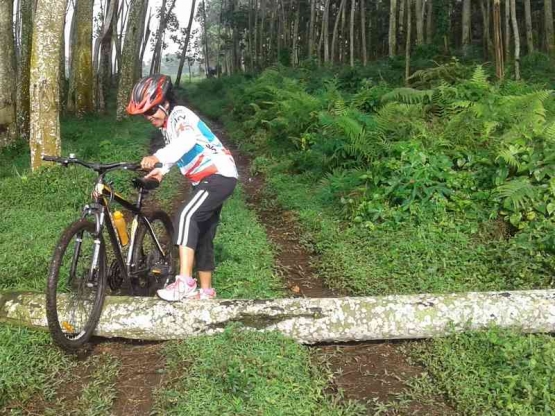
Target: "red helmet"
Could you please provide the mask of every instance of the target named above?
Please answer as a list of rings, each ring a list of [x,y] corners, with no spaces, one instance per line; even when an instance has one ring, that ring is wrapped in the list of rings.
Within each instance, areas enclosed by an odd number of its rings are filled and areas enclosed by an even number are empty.
[[[163,103],[166,99],[166,95],[172,88],[172,83],[170,77],[161,74],[157,74],[142,78],[134,86],[131,94],[131,98],[126,110],[129,114],[133,115],[142,114],[153,107]]]

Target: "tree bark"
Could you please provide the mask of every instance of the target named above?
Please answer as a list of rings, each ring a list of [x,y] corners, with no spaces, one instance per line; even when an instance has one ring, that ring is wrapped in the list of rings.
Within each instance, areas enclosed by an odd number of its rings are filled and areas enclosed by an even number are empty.
[[[13,0],[5,0],[0,3],[0,43],[2,46],[2,51],[0,54],[0,148],[7,146],[13,143],[17,136],[16,109],[16,90],[13,83],[16,79],[14,35],[13,28]]]
[[[407,24],[406,47],[405,51],[406,55],[405,76],[405,83],[408,85],[410,74],[410,69],[411,47],[412,23],[412,8],[413,10],[412,4],[413,0],[407,0]]]
[[[19,137],[27,140],[29,139],[30,103],[29,82],[30,84],[30,62],[32,42],[33,22],[33,0],[20,0],[19,6],[20,8],[20,27],[19,64],[17,68],[17,95],[16,104],[18,129]]]
[[[354,68],[355,54],[355,45],[354,47],[355,41],[354,32],[355,20],[356,4],[356,0],[351,0],[351,7],[350,28],[350,66]]]
[[[504,79],[504,64],[503,45],[501,29],[501,21],[500,0],[494,0],[493,9],[494,38],[495,61],[496,67],[496,76],[500,79]],[[517,38],[517,33],[515,33],[515,41]]]
[[[346,0],[341,0],[337,15],[336,16],[332,38],[331,51],[331,60],[334,61],[335,59],[335,52],[337,43],[338,33],[339,23],[341,16],[342,13],[346,3]]]
[[[510,0],[511,4],[511,14],[515,44],[515,79],[520,81],[520,41],[519,32],[516,13],[516,4],[515,0]]]
[[[389,57],[392,58],[396,55],[397,51],[397,44],[396,40],[397,34],[396,26],[397,6],[397,0],[390,0],[390,4],[389,27]]]
[[[150,38],[151,33],[150,26],[152,15],[152,11],[149,11],[149,16],[144,28],[143,33],[143,37],[139,61],[141,64],[141,78],[142,76],[142,64],[144,59],[144,55],[148,46]]]
[[[207,25],[206,10],[205,4],[206,0],[202,0],[203,25],[204,43],[205,43],[204,47],[205,63],[205,71],[207,78],[209,74],[209,57],[208,38],[207,29],[208,29]]]
[[[60,56],[61,52],[60,43],[63,33],[66,0],[38,0],[34,21],[35,25],[33,33],[30,75],[30,141],[31,169],[36,170],[41,164],[41,154],[56,155],[61,155],[61,145],[59,115],[60,104],[59,99]]]
[[[433,0],[428,0],[427,3],[426,27],[426,35],[427,43],[431,45],[433,42]]]
[[[106,96],[108,89],[108,85],[111,74],[110,68],[112,47],[111,46],[112,21],[115,17],[115,12],[116,2],[113,0],[108,0],[106,14],[102,23],[101,33],[96,40],[95,45],[95,52],[93,58],[94,83],[96,94],[95,105],[98,111],[104,111],[106,108]]]
[[[300,10],[300,0],[297,3],[297,8],[295,14],[295,20],[293,29],[292,52],[292,63],[293,67],[297,67],[299,62],[299,55],[298,44],[299,32]]]
[[[73,58],[75,66],[73,70],[74,84],[74,102],[75,106],[74,111],[78,116],[93,111],[93,89],[92,44],[93,14],[94,0],[76,0],[76,6],[74,15],[76,30],[76,42],[74,45]]]
[[[321,31],[321,36],[323,37],[324,55],[324,62],[328,64],[329,60],[329,12],[330,0],[325,0],[322,22]]]
[[[161,64],[162,51],[163,41],[163,36],[166,29],[168,19],[172,11],[175,4],[176,0],[172,0],[167,12],[165,11],[166,0],[163,0],[163,3],[161,11],[159,27],[158,29],[155,48],[151,68],[151,74],[160,72]]]
[[[524,0],[525,12],[526,32],[527,46],[527,50],[528,54],[533,53],[534,51],[533,37],[532,24],[532,17],[530,0]],[[511,8],[512,6],[512,0],[511,1]]]
[[[176,81],[176,86],[180,85],[181,76],[186,56],[191,31],[194,15],[195,10],[196,0],[193,0],[190,13],[189,19],[186,36],[184,42],[182,50]]]
[[[493,48],[493,42],[491,38],[490,27],[490,0],[481,0],[480,3],[482,15],[483,24],[483,28],[484,34],[483,33],[484,41],[484,59],[488,59],[491,56]]]
[[[504,43],[505,49],[505,60],[507,63],[510,59],[510,49],[511,41],[510,43],[511,35],[511,17],[510,19],[511,11],[511,5],[510,0],[506,0],[504,3],[505,17]]]
[[[308,52],[308,58],[311,59],[313,55],[314,49],[314,41],[315,35],[314,31],[315,25],[315,6],[316,0],[311,0],[310,3],[310,16],[309,29]]]
[[[121,65],[117,99],[117,120],[120,120],[127,116],[125,111],[133,86],[136,81],[137,72],[136,68],[138,61],[137,57],[140,53],[140,49],[143,33],[142,34],[143,23],[140,21],[142,16],[144,16],[143,11],[145,4],[143,0],[131,0],[129,5],[130,9],[128,19],[124,45],[123,45]]]
[[[149,340],[182,339],[203,335],[211,335],[222,332],[228,324],[236,322],[242,323],[245,330],[277,331],[303,344],[400,339],[414,339],[447,336],[454,333],[472,330],[483,330],[493,326],[513,329],[528,333],[555,331],[555,290],[467,293],[439,295],[415,295],[349,298],[299,298],[255,300],[217,300],[209,302],[195,301],[170,303],[154,298],[128,297],[107,297],[95,334],[99,336]],[[43,293],[0,293],[0,322],[27,326],[39,329],[46,329],[45,302]],[[67,301],[62,294],[59,301],[61,305]]]
[[[365,0],[360,0],[360,4],[361,26],[361,42],[363,65],[366,66],[368,62],[367,52],[366,33],[366,13]]]
[[[397,39],[399,43],[399,52],[402,53],[401,49],[405,47],[403,43],[406,43],[406,29],[405,31],[406,17],[405,11],[406,5],[406,0],[399,0],[398,7],[398,18]]]
[[[463,48],[466,54],[466,50],[469,46],[471,41],[471,0],[463,0],[462,23],[462,44]]]
[[[553,11],[553,7],[552,0],[544,0],[545,31],[547,51],[551,56],[555,56],[555,45]]]
[[[424,5],[424,0],[416,0],[415,7],[416,19],[416,30],[417,34],[416,45],[420,45],[424,44],[425,40],[424,33],[424,16],[425,12]]]

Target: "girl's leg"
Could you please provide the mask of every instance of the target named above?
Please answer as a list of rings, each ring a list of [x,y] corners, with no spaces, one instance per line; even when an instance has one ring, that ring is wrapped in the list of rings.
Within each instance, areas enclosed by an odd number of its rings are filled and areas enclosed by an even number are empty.
[[[213,242],[219,221],[222,206],[221,206],[215,210],[213,214],[203,225],[203,232],[199,237],[199,239],[196,254],[196,266],[198,271],[200,283],[202,289],[207,289],[212,287],[212,274],[215,267],[214,249]]]

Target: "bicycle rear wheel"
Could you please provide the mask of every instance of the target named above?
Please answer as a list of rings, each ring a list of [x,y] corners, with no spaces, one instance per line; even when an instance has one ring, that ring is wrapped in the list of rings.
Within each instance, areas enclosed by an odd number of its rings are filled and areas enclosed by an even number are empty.
[[[141,222],[137,230],[133,256],[133,264],[132,271],[134,276],[131,280],[132,288],[135,295],[148,296],[153,296],[157,290],[163,288],[170,280],[174,278],[176,268],[177,254],[176,248],[173,241],[173,227],[172,222],[168,215],[162,211],[156,211],[147,217],[150,223],[155,236],[163,251],[163,255],[158,248],[158,245],[150,233],[148,228],[145,224]]]
[[[95,224],[85,219],[81,219],[70,225],[63,233],[57,245],[53,255],[48,276],[46,296],[46,307],[48,326],[54,342],[59,346],[68,351],[75,350],[82,346],[90,339],[99,319],[104,300],[106,280],[106,254],[104,242],[101,236],[95,238]]]

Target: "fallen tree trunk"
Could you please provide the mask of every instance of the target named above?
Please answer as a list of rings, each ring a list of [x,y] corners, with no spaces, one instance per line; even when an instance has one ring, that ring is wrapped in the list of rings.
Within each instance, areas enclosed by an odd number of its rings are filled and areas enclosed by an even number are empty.
[[[126,297],[107,297],[99,324],[95,333],[100,336],[150,340],[181,339],[195,336],[222,332],[225,326],[233,322],[239,322],[247,329],[263,331],[276,330],[302,343],[339,342],[371,340],[408,339],[444,336],[454,332],[482,329],[492,326],[511,328],[524,332],[555,332],[555,290],[469,293],[438,295],[413,295],[374,297],[316,298],[294,298],[263,300],[237,300],[193,301],[170,303],[154,298]],[[0,322],[16,324],[45,329],[46,325],[44,295],[35,293],[6,293],[0,293]]]

